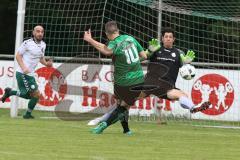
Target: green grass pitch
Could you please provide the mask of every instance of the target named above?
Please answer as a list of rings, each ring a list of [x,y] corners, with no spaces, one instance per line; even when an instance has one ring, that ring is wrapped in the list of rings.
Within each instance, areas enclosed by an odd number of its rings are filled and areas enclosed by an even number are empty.
[[[65,121],[57,119],[44,119],[40,117],[45,116],[43,112],[34,111],[35,120],[25,120],[21,118],[13,119],[9,117],[9,110],[5,109],[0,109],[0,160],[88,160],[240,160],[240,131],[236,129],[206,128],[182,124],[182,122],[165,125],[158,125],[155,123],[130,121],[131,130],[135,133],[131,136],[123,135],[119,122],[106,130],[102,135],[90,134],[90,127],[86,126],[87,121]]]

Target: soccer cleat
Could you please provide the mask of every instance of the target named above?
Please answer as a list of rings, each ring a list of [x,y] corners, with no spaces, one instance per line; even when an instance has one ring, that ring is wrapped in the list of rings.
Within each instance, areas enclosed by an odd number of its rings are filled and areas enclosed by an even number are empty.
[[[90,121],[89,121],[87,125],[89,126],[93,126],[97,125],[101,122],[100,118],[95,118],[97,119],[94,119]]]
[[[10,97],[11,88],[8,88],[8,87],[4,89],[5,92],[1,99],[2,103],[4,103],[8,97]]]
[[[23,118],[26,119],[35,119],[33,118],[35,117],[30,114],[27,114],[23,115]]]
[[[96,128],[92,129],[92,133],[96,134],[100,134],[104,131],[103,130],[107,128],[107,123],[105,122],[101,122]]]
[[[208,109],[211,104],[208,100],[207,102],[202,103],[202,105],[196,108],[193,108],[189,111],[192,113],[194,113],[206,110],[207,109]]]
[[[129,136],[133,135],[133,132],[129,130],[128,132],[124,132],[124,134]]]

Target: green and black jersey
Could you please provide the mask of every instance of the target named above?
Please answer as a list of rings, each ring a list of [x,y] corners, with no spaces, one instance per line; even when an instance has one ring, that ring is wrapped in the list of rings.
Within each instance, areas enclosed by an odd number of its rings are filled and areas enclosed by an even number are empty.
[[[126,35],[120,35],[113,40],[109,42],[108,47],[110,49],[113,51],[114,61],[113,60],[114,66],[114,83],[121,86],[129,86],[141,83],[145,82],[144,81],[144,77],[142,68],[140,63],[139,56],[139,52],[143,51],[143,47],[139,44],[137,40],[130,36]]]

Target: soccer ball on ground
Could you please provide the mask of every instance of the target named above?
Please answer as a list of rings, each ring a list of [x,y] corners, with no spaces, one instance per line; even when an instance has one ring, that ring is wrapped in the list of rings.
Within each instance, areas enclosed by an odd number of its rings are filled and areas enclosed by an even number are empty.
[[[190,80],[193,79],[196,73],[196,70],[194,66],[190,64],[184,64],[180,69],[179,71],[182,78],[186,80]]]

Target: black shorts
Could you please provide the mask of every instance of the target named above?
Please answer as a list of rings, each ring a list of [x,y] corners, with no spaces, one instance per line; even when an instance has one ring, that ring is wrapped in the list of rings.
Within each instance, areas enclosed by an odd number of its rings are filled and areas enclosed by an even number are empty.
[[[172,89],[176,89],[174,84],[169,83],[169,81],[162,79],[157,76],[152,75],[152,76],[148,74],[148,75],[145,76],[145,80],[144,85],[150,85],[155,86],[155,88],[151,90],[144,91],[144,92],[147,96],[154,95],[160,98],[164,99],[168,99],[167,94],[168,91]]]
[[[139,96],[141,92],[140,90],[138,91],[134,91],[130,89],[137,86],[143,85],[143,83],[139,83],[141,84],[137,84],[129,86],[120,86],[116,84],[114,84],[114,93],[117,99],[122,100],[126,103],[131,106],[134,105],[135,102]]]

